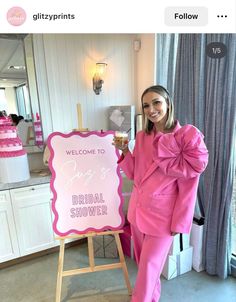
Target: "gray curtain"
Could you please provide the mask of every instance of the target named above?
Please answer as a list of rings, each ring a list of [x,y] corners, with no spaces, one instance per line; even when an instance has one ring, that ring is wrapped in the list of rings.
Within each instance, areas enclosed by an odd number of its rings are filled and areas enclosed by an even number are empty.
[[[210,155],[208,167],[200,179],[198,194],[198,202],[203,208],[205,213],[204,254],[206,271],[210,274],[226,278],[230,271],[231,246],[230,245],[231,225],[230,208],[232,197],[236,158],[235,159],[236,120],[236,34],[157,34],[157,83],[166,86],[174,97],[176,115],[182,124],[191,123],[197,126],[205,135],[205,139]],[[206,54],[206,45],[212,42],[223,42],[227,48],[227,54],[224,58],[218,59],[209,58]]]
[[[168,90],[172,96],[174,92],[175,74],[176,62],[178,42],[178,34],[158,34],[157,37],[157,52],[156,57],[157,55],[156,63],[157,61],[156,72],[156,83],[163,86],[168,89]]]
[[[202,204],[205,212],[204,255],[206,271],[210,274],[226,278],[230,271],[231,248],[230,243],[230,233],[231,229],[230,216],[230,210],[233,188],[233,180],[235,168],[234,146],[235,142],[236,122],[236,34],[179,34],[175,76],[174,97],[176,115],[182,124],[191,123],[198,127],[205,134],[205,141],[209,151],[209,164],[204,174],[202,175],[199,187],[199,200]],[[206,55],[206,45],[212,42],[223,42],[227,48],[227,55],[220,59],[215,59],[211,58]]]

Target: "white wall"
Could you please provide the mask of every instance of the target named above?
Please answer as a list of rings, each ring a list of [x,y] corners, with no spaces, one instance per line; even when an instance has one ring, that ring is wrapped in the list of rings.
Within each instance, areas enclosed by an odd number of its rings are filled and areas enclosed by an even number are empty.
[[[141,43],[140,42],[141,47],[137,54],[136,62],[137,66],[137,103],[136,105],[138,113],[141,113],[141,96],[144,90],[150,86],[155,84],[155,66],[156,64],[155,59],[156,47],[155,49],[156,41],[155,34],[141,34],[137,36],[137,38]]]
[[[15,89],[14,87],[6,87],[5,90],[5,95],[7,100],[7,104],[8,108],[7,109],[5,108],[7,110],[7,114],[12,114],[10,113],[18,114],[16,98]]]
[[[40,107],[42,117],[43,129],[45,139],[53,131],[69,132],[78,125],[77,119],[76,105],[79,101],[82,105],[83,119],[83,127],[87,127],[91,130],[107,129],[108,122],[107,112],[108,106],[117,105],[137,104],[137,83],[136,66],[138,53],[134,51],[133,43],[138,35],[126,34],[33,34],[36,74],[37,78]],[[106,62],[108,65],[102,92],[101,95],[95,95],[92,88],[92,79],[96,62]],[[147,70],[144,72],[149,75],[151,72]],[[143,79],[139,79],[139,84],[142,80]]]

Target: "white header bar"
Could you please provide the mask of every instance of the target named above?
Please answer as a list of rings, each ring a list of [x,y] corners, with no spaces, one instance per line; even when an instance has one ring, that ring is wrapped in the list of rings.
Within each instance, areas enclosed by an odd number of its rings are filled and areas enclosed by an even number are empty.
[[[1,2],[0,18],[1,22],[0,33],[162,33],[174,32],[179,33],[236,33],[236,0],[230,0],[223,1],[217,0],[167,0],[162,3],[157,0],[138,0],[134,1],[130,0],[122,0],[118,1],[110,0],[68,0],[61,3],[52,1],[10,1]]]

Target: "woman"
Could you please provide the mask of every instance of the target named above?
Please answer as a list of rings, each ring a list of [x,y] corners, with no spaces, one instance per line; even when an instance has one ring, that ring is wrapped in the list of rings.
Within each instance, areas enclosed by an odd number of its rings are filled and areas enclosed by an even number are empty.
[[[19,118],[18,115],[14,114],[9,114],[9,118],[10,117],[12,121],[12,125],[17,126],[19,122]]]
[[[131,302],[155,302],[159,301],[161,289],[160,276],[174,235],[180,233],[189,233],[191,228],[196,198],[199,177],[206,167],[208,160],[208,152],[203,141],[203,136],[199,130],[191,125],[180,126],[179,122],[174,120],[174,109],[168,91],[160,85],[147,88],[141,97],[143,114],[145,119],[145,130],[138,132],[133,155],[129,150],[127,145],[123,146],[114,138],[114,145],[123,152],[118,162],[120,167],[130,179],[134,179],[134,185],[129,204],[128,217],[134,242],[134,250],[138,266],[138,272]]]
[[[15,114],[10,114],[9,117],[10,117],[12,121],[12,125],[16,126],[17,130],[17,134],[21,140],[24,146],[29,144],[30,135],[33,130],[32,129],[32,123],[29,122],[25,120],[23,116],[19,115],[19,116]]]

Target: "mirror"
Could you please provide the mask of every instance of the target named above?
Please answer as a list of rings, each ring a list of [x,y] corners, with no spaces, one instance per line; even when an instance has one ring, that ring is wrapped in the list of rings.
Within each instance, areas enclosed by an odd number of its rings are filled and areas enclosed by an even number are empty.
[[[43,143],[38,96],[34,64],[33,46],[32,39],[32,35],[20,34],[0,34],[0,111],[5,110],[7,114],[15,114],[24,118],[24,120],[20,120],[17,126],[19,135],[21,138],[24,146],[42,146]]]

